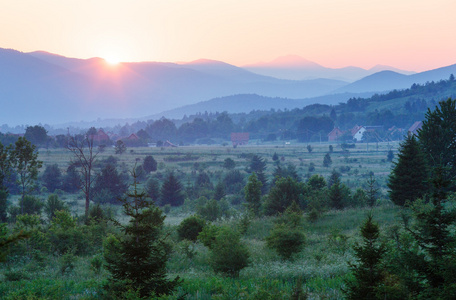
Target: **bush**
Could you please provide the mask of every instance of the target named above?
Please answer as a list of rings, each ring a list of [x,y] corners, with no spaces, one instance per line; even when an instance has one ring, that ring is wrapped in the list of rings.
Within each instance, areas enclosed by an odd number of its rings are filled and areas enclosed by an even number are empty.
[[[210,257],[210,263],[215,272],[218,272],[231,277],[238,277],[241,270],[249,265],[249,259],[250,255],[246,246],[241,242],[239,233],[227,227],[220,227],[218,231],[212,246]]]
[[[300,229],[291,227],[286,224],[276,224],[272,230],[270,235],[266,238],[266,242],[268,247],[274,250],[284,259],[290,259],[293,254],[297,253],[301,250],[305,243],[305,235]]]
[[[183,220],[178,227],[177,230],[178,235],[181,240],[186,239],[192,241],[196,241],[200,232],[203,230],[206,225],[206,221],[197,216],[192,216]]]
[[[49,195],[47,200],[44,206],[44,210],[48,218],[48,220],[53,220],[51,219],[55,216],[55,212],[61,210],[68,210],[68,208],[63,200],[60,200],[58,196],[56,194],[53,194]]]

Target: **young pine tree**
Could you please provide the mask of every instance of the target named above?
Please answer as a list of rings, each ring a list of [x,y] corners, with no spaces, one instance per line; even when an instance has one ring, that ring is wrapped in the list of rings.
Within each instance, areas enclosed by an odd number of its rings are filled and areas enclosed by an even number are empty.
[[[133,291],[139,294],[141,298],[147,298],[170,294],[180,281],[178,277],[172,280],[167,279],[166,263],[170,253],[170,247],[161,233],[165,217],[160,209],[154,205],[152,201],[148,200],[145,192],[139,192],[137,188],[138,183],[136,176],[133,171],[134,182],[131,191],[127,192],[127,196],[121,200],[125,214],[130,217],[128,224],[123,225],[116,221],[113,222],[123,231],[124,235],[120,239],[113,236],[108,237],[105,243],[105,251],[104,256],[107,264],[106,268],[111,274],[107,288],[110,293],[120,297],[126,293]]]
[[[379,241],[380,230],[378,225],[372,221],[373,217],[370,213],[360,230],[362,237],[362,243],[354,246],[355,255],[358,262],[357,264],[348,263],[352,274],[352,278],[346,281],[346,288],[343,290],[346,295],[347,299],[383,299],[379,293],[379,289],[383,283],[384,279],[384,268],[382,264],[382,260],[386,251],[385,245]]]

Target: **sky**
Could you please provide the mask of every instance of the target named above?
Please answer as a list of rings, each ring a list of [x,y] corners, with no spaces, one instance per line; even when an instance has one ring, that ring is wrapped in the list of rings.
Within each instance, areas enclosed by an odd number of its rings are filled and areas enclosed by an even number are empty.
[[[413,71],[423,71],[456,63],[456,0],[291,0],[270,1],[260,0],[40,0],[0,0],[0,47],[27,52],[42,50],[70,57],[85,58],[100,57],[116,61],[166,61],[170,62],[191,61],[202,58],[218,60],[239,66],[253,63],[270,61],[280,56],[293,54],[332,68],[351,66],[370,68],[378,64],[386,65]]]

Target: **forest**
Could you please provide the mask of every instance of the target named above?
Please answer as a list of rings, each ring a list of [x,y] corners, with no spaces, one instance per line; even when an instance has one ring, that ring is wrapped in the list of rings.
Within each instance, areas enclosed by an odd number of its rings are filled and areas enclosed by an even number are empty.
[[[370,148],[367,143],[347,144],[323,142],[240,146],[138,147],[117,144],[113,147],[98,147],[89,134],[67,137],[65,148],[41,148],[22,136],[8,144],[0,144],[0,294],[2,299],[450,299],[455,295],[456,255],[454,190],[455,167],[456,101],[450,98],[427,110],[419,135],[408,135],[400,142],[381,142]]]

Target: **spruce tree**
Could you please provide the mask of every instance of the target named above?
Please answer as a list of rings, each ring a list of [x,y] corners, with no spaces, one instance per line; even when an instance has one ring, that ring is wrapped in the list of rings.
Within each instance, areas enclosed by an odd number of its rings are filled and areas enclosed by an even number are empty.
[[[180,182],[173,173],[170,173],[163,183],[161,190],[161,205],[169,204],[172,206],[181,206],[184,202],[183,188]]]
[[[394,167],[389,177],[388,186],[390,200],[397,205],[404,206],[406,201],[413,202],[424,195],[428,189],[428,166],[424,155],[417,140],[414,135],[409,135],[400,146],[398,153],[398,158],[397,162],[394,162]]]
[[[456,139],[456,100],[448,99],[439,103],[432,112],[429,108],[426,114],[421,128],[418,132],[418,136],[420,144],[430,164],[434,167],[440,165],[449,168],[449,174],[450,178],[456,178],[456,165],[454,162],[456,159],[456,143],[454,142]]]
[[[120,239],[111,235],[106,239],[104,247],[105,251],[106,268],[111,274],[107,287],[109,292],[118,297],[122,297],[128,292],[137,292],[141,298],[148,298],[170,294],[180,281],[178,277],[172,280],[167,279],[166,263],[170,254],[170,246],[165,239],[162,233],[165,217],[160,209],[149,200],[145,192],[138,192],[137,176],[133,173],[134,182],[131,191],[126,192],[126,197],[120,200],[123,204],[124,213],[131,219],[125,226],[114,220],[115,225],[125,234]]]
[[[379,241],[380,232],[379,227],[376,223],[373,222],[373,218],[370,213],[360,230],[362,238],[362,244],[357,243],[354,247],[355,255],[357,260],[357,264],[348,263],[351,271],[352,278],[346,281],[346,288],[343,290],[347,297],[347,299],[383,299],[382,295],[379,295],[379,289],[382,285],[384,280],[384,275],[382,261],[386,251],[385,245]]]
[[[453,299],[456,294],[456,286],[455,282],[456,274],[456,253],[455,248],[456,242],[456,238],[454,234],[454,227],[456,224],[456,210],[453,205],[449,203],[451,199],[448,194],[451,182],[447,179],[449,170],[441,166],[434,168],[431,180],[431,191],[430,199],[425,203],[422,201],[416,203],[412,207],[415,223],[411,228],[405,227],[411,234],[415,243],[418,247],[418,251],[405,250],[405,262],[412,271],[415,279],[408,287],[423,299]]]

